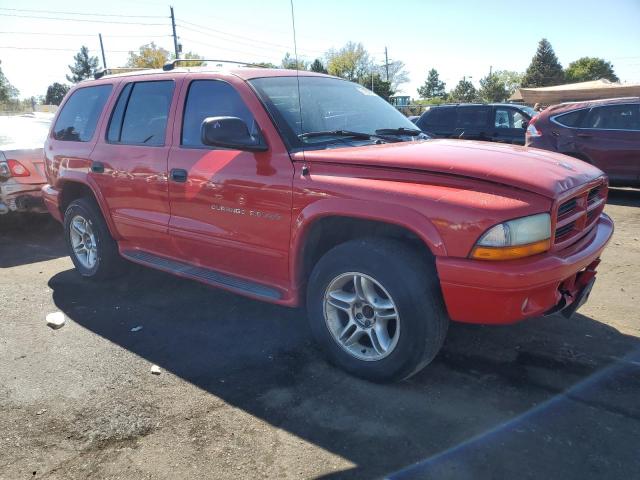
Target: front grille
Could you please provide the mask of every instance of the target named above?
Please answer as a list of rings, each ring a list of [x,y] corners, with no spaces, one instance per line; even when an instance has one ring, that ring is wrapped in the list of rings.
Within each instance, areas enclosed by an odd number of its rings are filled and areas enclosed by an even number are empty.
[[[588,189],[586,188],[570,198],[563,201],[558,207],[556,213],[556,227],[554,239],[554,243],[562,248],[571,244],[583,237],[595,222],[604,208],[605,201],[607,194],[607,184],[602,180],[600,183]]]
[[[575,209],[577,204],[577,200],[574,198],[561,204],[558,210],[558,217],[561,217],[571,212]]]
[[[573,229],[575,225],[575,222],[572,222],[568,224],[560,227],[556,229],[556,242],[561,241],[562,241],[563,237],[564,237],[570,234]]]
[[[592,204],[592,203],[600,198],[600,194],[602,186],[598,186],[590,190],[588,194],[587,200],[588,204]]]

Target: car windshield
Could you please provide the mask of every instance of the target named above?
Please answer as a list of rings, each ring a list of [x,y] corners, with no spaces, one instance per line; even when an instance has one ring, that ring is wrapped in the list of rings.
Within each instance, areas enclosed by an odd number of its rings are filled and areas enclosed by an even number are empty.
[[[47,136],[52,118],[52,114],[39,114],[31,114],[8,116],[0,116],[0,149],[5,150],[10,150],[32,148],[42,148]]]
[[[531,117],[534,117],[538,112],[531,107],[527,106],[523,106],[519,107],[522,111]]]
[[[418,138],[425,138],[413,123],[386,101],[368,89],[358,84],[334,78],[322,77],[301,76],[299,77],[270,77],[254,79],[250,83],[255,87],[291,148],[331,148],[347,145],[393,141],[408,141]]]

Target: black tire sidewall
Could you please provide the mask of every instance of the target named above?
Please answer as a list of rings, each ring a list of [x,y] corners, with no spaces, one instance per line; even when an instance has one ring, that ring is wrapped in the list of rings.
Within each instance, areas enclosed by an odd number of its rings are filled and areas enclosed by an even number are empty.
[[[316,265],[309,280],[307,292],[307,307],[311,330],[316,340],[334,364],[360,377],[379,382],[393,381],[409,376],[430,361],[440,348],[444,334],[442,330],[442,306],[439,296],[439,289],[434,289],[435,271],[421,256],[416,254],[400,242],[372,240],[364,240],[346,242],[331,250]],[[332,280],[341,274],[352,271],[366,274],[380,283],[393,299],[400,318],[400,336],[394,350],[385,358],[375,361],[359,360],[347,352],[338,344],[329,331],[324,318],[324,296],[327,287]]]
[[[64,222],[65,238],[70,255],[76,269],[80,275],[86,278],[101,278],[105,273],[105,254],[107,249],[105,244],[110,238],[104,236],[109,234],[100,213],[97,213],[95,207],[88,201],[84,199],[79,199],[72,202],[65,212]],[[85,267],[77,258],[72,246],[70,234],[72,218],[79,215],[86,219],[92,229],[96,241],[97,255],[96,264],[91,268]]]

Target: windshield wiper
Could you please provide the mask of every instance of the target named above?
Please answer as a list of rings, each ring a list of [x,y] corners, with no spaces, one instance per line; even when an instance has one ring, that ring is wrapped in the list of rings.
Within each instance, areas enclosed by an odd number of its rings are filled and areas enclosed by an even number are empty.
[[[416,129],[409,129],[402,127],[397,128],[389,128],[379,129],[375,131],[376,134],[381,135],[394,135],[415,136],[419,136],[423,131]]]
[[[365,140],[374,139],[383,141],[387,141],[387,140],[375,134],[371,134],[362,132],[358,132],[345,130],[332,130],[330,131],[322,131],[308,132],[298,135],[298,139],[303,139],[310,138],[326,136],[348,137]]]

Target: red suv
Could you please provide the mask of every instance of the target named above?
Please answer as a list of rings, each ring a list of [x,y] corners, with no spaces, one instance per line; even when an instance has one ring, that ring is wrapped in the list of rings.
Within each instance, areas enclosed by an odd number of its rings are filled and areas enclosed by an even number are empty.
[[[568,317],[587,299],[600,256],[613,232],[613,222],[602,212],[607,195],[607,179],[596,167],[552,153],[512,146],[455,140],[429,140],[392,106],[362,86],[322,74],[246,67],[176,68],[174,62],[163,70],[108,76],[73,87],[62,104],[44,149],[49,183],[42,191],[50,213],[63,223],[71,257],[80,275],[99,280],[118,272],[122,258],[251,297],[292,307],[305,304],[314,336],[334,363],[360,377],[383,382],[408,377],[429,363],[442,345],[449,320],[503,325],[561,309]]]
[[[532,120],[527,128],[526,145],[566,154],[593,164],[605,172],[608,176],[612,185],[623,186],[640,186],[640,98],[634,97],[562,104],[547,108]]]

